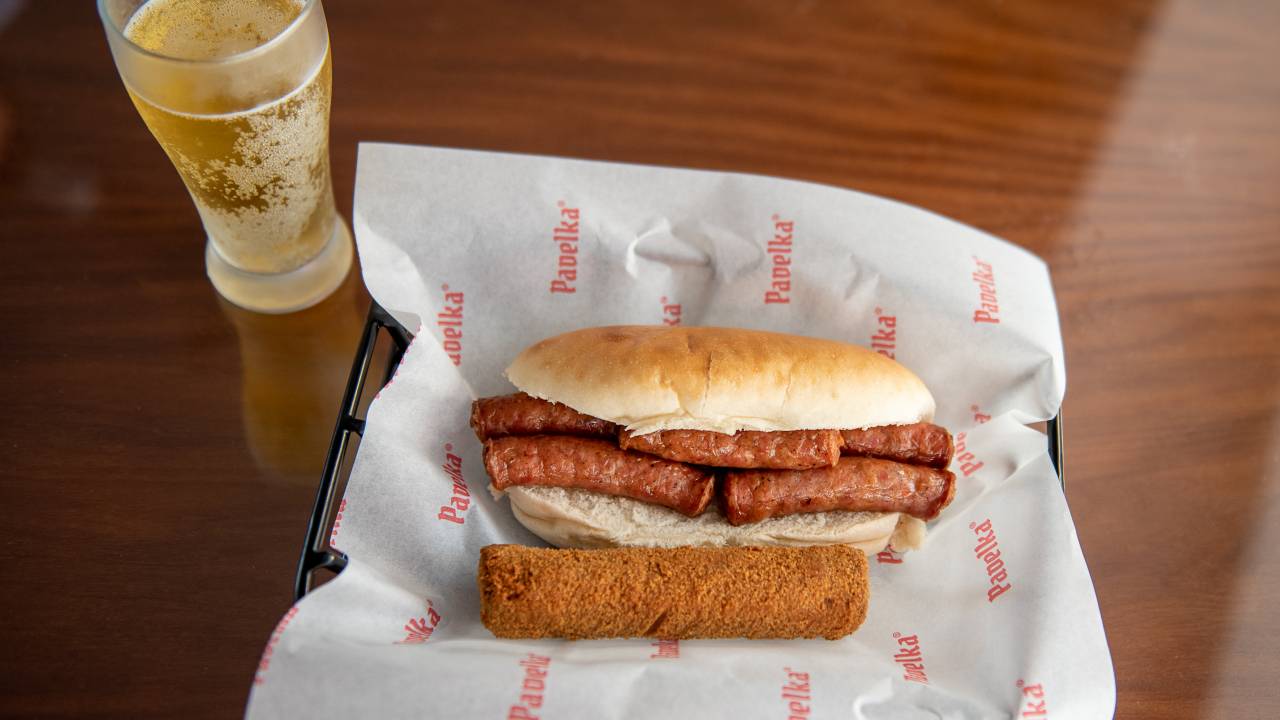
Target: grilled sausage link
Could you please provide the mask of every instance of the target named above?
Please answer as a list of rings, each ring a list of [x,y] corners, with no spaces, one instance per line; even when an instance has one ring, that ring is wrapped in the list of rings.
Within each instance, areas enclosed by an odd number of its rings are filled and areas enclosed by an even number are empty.
[[[954,453],[954,442],[949,432],[943,427],[928,423],[918,423],[909,425],[891,426],[880,426],[857,430],[841,430],[844,455],[873,457],[911,464],[922,465],[943,469],[947,467]]]
[[[641,451],[675,461],[717,467],[741,468],[804,469],[835,465],[840,456],[842,443],[840,432],[833,430],[810,430],[766,432],[746,431],[730,434],[699,430],[668,430],[639,435],[624,430],[618,435],[621,448]]]
[[[611,438],[618,432],[618,426],[610,422],[580,413],[565,405],[535,398],[524,393],[517,393],[509,395],[478,399],[472,403],[471,425],[479,440],[514,435],[559,434],[592,437]]]
[[[799,471],[787,470],[738,471],[725,473],[723,485],[725,515],[731,524],[738,525],[796,513],[838,510],[888,512],[901,512],[926,520],[934,518],[951,500],[954,494],[954,475],[949,471],[870,458],[843,457],[835,467]]]
[[[494,486],[501,491],[511,486],[534,485],[579,488],[665,506],[691,517],[699,515],[710,501],[714,488],[714,474],[690,466],[620,449],[613,442],[559,435],[501,437],[484,442],[484,464]]]

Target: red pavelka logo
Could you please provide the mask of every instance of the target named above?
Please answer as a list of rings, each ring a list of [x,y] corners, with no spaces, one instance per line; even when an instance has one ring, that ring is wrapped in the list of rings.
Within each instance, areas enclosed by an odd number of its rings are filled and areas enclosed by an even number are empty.
[[[434,609],[430,600],[428,598],[426,608],[426,616],[411,618],[403,627],[406,634],[404,638],[396,641],[395,644],[411,645],[424,643],[429,640],[441,621],[441,615]]]

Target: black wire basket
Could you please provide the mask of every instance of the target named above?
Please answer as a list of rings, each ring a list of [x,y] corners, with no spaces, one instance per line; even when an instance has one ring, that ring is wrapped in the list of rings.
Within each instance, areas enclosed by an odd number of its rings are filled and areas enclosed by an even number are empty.
[[[331,547],[328,540],[340,498],[339,489],[344,488],[349,468],[347,457],[353,443],[353,436],[362,436],[365,425],[360,410],[379,340],[384,335],[389,339],[387,360],[379,388],[390,380],[412,338],[411,334],[376,302],[370,308],[361,339],[354,358],[311,515],[295,581],[295,598],[300,599],[315,587],[317,572],[324,570],[336,575],[347,565],[347,557]],[[1062,421],[1060,414],[1047,422],[1046,431],[1049,457],[1065,491],[1064,463],[1062,444]]]

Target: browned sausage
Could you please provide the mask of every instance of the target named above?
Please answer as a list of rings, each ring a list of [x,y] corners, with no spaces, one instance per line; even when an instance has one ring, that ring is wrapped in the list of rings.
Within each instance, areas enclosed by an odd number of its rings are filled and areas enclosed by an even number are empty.
[[[495,487],[500,490],[513,486],[536,485],[577,488],[626,497],[668,507],[691,517],[700,514],[710,501],[714,488],[714,474],[690,466],[620,449],[613,442],[560,435],[514,436],[487,440],[484,444],[484,463]]]
[[[926,520],[934,518],[952,499],[954,492],[954,475],[949,471],[870,458],[843,457],[835,467],[801,471],[783,470],[738,471],[725,473],[723,485],[725,513],[731,524],[738,525],[796,513],[838,510],[886,512],[901,512]]]
[[[917,423],[908,425],[874,427],[858,430],[842,430],[844,454],[849,455],[873,457],[945,469],[952,458],[954,447],[952,436],[945,428],[927,423]]]
[[[803,469],[835,465],[840,456],[841,441],[840,432],[833,430],[809,430],[769,432],[747,431],[730,434],[699,430],[667,430],[637,436],[625,430],[618,435],[621,448],[636,450],[676,461],[717,467],[748,468]]]
[[[607,438],[617,434],[618,426],[610,422],[580,413],[565,405],[535,398],[524,393],[516,393],[510,395],[482,398],[473,402],[471,417],[471,426],[480,440],[511,435],[531,435],[548,433]]]

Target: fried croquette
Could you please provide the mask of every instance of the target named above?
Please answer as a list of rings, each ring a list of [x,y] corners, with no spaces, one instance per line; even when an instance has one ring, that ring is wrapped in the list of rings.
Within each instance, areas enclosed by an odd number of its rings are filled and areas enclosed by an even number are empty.
[[[861,550],[842,545],[810,547],[714,547],[575,549],[549,549],[510,545],[492,545],[482,548],[478,573],[482,622],[496,637],[585,639],[641,637],[672,639],[714,638],[788,639],[821,637],[835,640],[854,632],[865,619],[869,597],[867,559]]]

